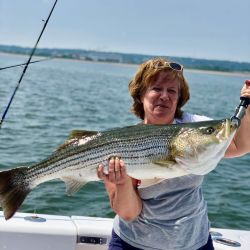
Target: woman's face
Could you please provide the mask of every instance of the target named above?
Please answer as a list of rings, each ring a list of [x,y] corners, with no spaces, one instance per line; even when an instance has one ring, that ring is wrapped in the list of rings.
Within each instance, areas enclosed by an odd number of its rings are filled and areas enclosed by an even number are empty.
[[[168,77],[169,73],[163,71],[159,73],[157,78],[148,88],[142,97],[141,100],[143,104],[145,114],[144,119],[144,124],[170,124],[173,122],[176,109],[178,101],[179,93],[179,81],[177,78],[173,79]]]

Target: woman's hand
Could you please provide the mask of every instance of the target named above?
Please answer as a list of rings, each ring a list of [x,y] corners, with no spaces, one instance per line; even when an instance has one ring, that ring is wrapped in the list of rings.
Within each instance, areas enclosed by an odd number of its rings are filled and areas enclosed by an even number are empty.
[[[250,128],[249,130],[250,124],[250,105],[249,105],[246,111],[246,115],[242,118],[240,126],[237,130],[237,131],[232,141],[225,154],[225,157],[231,158],[232,157],[237,157],[250,153]],[[245,97],[250,98],[250,79],[246,80],[241,90],[241,97]]]
[[[241,92],[241,96],[247,97],[250,98],[250,79],[249,79],[245,81],[245,83],[242,88]]]
[[[241,93],[241,97],[245,97],[250,99],[250,80],[246,80],[245,83],[242,88]],[[249,106],[246,112],[246,113],[249,117],[250,120],[250,108]]]
[[[249,99],[250,99],[250,79],[246,80],[245,79],[245,84],[243,86],[241,90],[241,97],[245,97]],[[249,127],[250,125],[250,105],[249,105],[246,111],[246,114],[244,118],[243,116],[243,121],[244,119],[246,124],[247,122]],[[247,139],[250,140],[250,138]]]
[[[111,183],[115,184],[116,185],[121,185],[125,183],[127,181],[131,181],[128,179],[131,179],[126,173],[124,161],[121,159],[117,157],[112,157],[109,162],[108,173],[109,174],[105,174],[104,172],[104,168],[103,164],[100,164],[98,167],[97,174],[99,179],[103,180],[106,184]]]
[[[121,217],[125,220],[129,221],[135,219],[140,213],[142,209],[142,202],[137,189],[137,181],[127,175],[125,167],[124,161],[117,157],[115,158],[111,158],[109,162],[109,167],[108,174],[104,174],[104,167],[102,163],[98,167],[97,174],[99,179],[103,180],[107,191],[109,196],[111,206],[114,211]]]

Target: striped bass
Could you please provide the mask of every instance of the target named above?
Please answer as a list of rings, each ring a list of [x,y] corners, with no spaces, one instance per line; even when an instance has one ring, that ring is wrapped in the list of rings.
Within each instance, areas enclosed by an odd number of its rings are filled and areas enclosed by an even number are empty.
[[[99,180],[97,176],[97,166],[102,162],[107,168],[110,157],[121,157],[125,163],[127,174],[134,178],[142,180],[146,179],[161,178],[172,178],[189,174],[196,174],[203,175],[213,170],[224,155],[236,131],[236,126],[232,123],[230,119],[191,123],[167,125],[138,125],[115,129],[103,132],[83,131],[73,131],[70,138],[55,152],[49,157],[39,163],[26,167],[21,167],[0,172],[0,202],[4,211],[4,215],[6,219],[11,218],[21,205],[29,192],[38,185],[44,182],[54,179],[60,179],[66,183],[66,190],[68,194],[74,193],[87,182]]]

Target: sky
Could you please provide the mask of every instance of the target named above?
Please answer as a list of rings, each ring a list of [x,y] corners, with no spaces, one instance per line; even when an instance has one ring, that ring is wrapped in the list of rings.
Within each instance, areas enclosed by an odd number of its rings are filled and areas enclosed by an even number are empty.
[[[250,0],[130,0],[59,0],[38,46],[42,48],[70,48],[117,52],[132,53],[152,55],[175,56],[250,62]],[[33,47],[44,24],[42,20],[46,19],[55,0],[0,0],[0,44]]]

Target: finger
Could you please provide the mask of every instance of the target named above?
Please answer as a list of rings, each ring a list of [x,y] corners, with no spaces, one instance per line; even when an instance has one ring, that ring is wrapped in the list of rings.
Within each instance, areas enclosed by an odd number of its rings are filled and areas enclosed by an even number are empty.
[[[242,90],[241,95],[241,97],[245,97],[250,98],[250,85],[248,89],[246,89]]]
[[[109,162],[109,172],[108,170],[109,174],[109,179],[111,182],[115,182],[115,161],[113,157],[112,157]]]
[[[103,167],[100,163],[97,168],[97,175],[99,179],[101,179],[103,174],[102,169],[103,171]]]
[[[120,168],[120,160],[117,156],[115,159],[115,167],[114,165],[115,171],[115,177],[116,181],[119,181],[121,177]]]
[[[126,169],[125,164],[123,160],[120,160],[120,170],[121,178],[124,178],[126,174]]]
[[[107,180],[107,177],[104,173],[104,166],[101,164],[99,164],[97,170],[97,175],[99,179],[103,180]]]
[[[241,97],[245,97],[249,98],[250,96],[250,80],[246,80],[244,85],[241,90]]]

